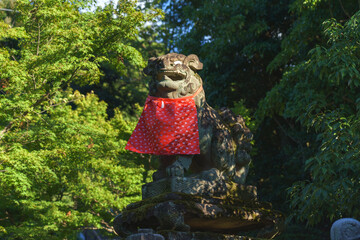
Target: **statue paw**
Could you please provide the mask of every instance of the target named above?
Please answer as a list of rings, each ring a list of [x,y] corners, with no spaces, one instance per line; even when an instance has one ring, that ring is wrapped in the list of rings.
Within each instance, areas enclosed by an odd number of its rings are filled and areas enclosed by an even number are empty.
[[[184,175],[184,168],[180,163],[176,162],[174,163],[168,167],[166,169],[166,173],[168,177],[183,177]]]
[[[167,176],[165,171],[163,170],[159,170],[155,172],[154,172],[152,176],[153,177],[153,181],[157,181],[166,177]]]

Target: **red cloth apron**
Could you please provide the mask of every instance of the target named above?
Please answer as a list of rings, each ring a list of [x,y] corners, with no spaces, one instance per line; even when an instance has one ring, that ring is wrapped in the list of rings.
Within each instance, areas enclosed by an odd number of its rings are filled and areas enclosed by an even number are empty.
[[[197,112],[194,97],[202,90],[201,86],[194,95],[186,97],[174,99],[153,97],[154,96],[148,96],[145,103],[145,106],[138,123],[129,140],[125,148],[126,149],[134,152],[161,155],[170,155],[183,154],[187,155],[200,154],[198,125]]]

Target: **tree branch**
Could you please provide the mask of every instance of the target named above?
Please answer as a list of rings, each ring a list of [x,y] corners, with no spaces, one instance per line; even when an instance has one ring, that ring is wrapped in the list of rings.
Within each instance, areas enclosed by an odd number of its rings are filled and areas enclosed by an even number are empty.
[[[7,132],[11,129],[13,125],[16,121],[17,120],[26,116],[29,114],[29,111],[25,111],[22,115],[16,118],[9,123],[0,133],[0,140],[2,139]],[[50,94],[49,91],[48,93],[44,95],[39,99],[31,106],[32,108],[36,107],[42,103]],[[55,94],[55,92],[52,94],[51,95]]]
[[[4,129],[0,131],[0,140],[4,137],[7,132],[9,132],[9,131],[17,120],[26,116],[30,113],[29,111],[25,111],[22,115],[9,122],[9,123]],[[50,97],[51,97],[58,91],[54,91],[53,93],[48,92],[39,99],[32,105],[31,104],[31,108],[34,108],[38,106],[44,101]],[[61,88],[65,86],[65,84],[71,82],[76,73],[79,68],[80,67],[76,68],[70,77],[68,81],[64,82],[60,87]]]
[[[13,12],[15,11],[11,9],[1,8],[0,7],[0,11],[4,11]]]
[[[285,135],[286,136],[291,139],[294,143],[301,145],[301,143],[297,140],[288,134],[286,130],[282,127],[281,123],[279,122],[275,116],[273,118],[275,122],[276,122],[278,126],[282,131]]]
[[[10,130],[14,122],[12,120],[0,133],[0,141],[6,133]]]
[[[67,102],[61,102],[57,104],[50,105],[50,107],[53,107],[58,106],[63,104],[67,104],[75,101],[80,99],[82,98],[78,98],[71,100]],[[37,114],[41,114],[48,111],[49,110],[44,110],[40,112]]]
[[[330,15],[333,19],[334,17],[333,10],[332,9],[332,5],[331,1],[328,2],[329,6]],[[360,0],[359,0],[359,1],[360,1]]]
[[[306,159],[305,155],[304,148],[301,142],[293,137],[287,133],[287,131],[283,128],[281,124],[275,116],[273,118],[281,130],[282,130],[286,137],[287,136],[289,138],[300,147],[301,151],[301,155],[303,159],[304,162]],[[288,126],[293,129],[295,128],[287,121],[286,121]]]
[[[351,18],[350,14],[346,11],[343,5],[341,0],[338,0],[338,2],[339,2],[342,9],[345,14],[348,18]]]
[[[40,31],[41,27],[40,29],[40,23],[38,23],[38,34],[37,47],[37,51],[36,55],[38,56],[39,55],[40,41],[40,37],[41,29]]]

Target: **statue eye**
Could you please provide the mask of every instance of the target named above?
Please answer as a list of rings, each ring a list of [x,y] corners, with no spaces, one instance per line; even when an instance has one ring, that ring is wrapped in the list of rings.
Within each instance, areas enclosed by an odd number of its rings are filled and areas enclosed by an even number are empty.
[[[175,61],[174,63],[175,65],[180,64],[182,64],[182,62],[180,61]]]

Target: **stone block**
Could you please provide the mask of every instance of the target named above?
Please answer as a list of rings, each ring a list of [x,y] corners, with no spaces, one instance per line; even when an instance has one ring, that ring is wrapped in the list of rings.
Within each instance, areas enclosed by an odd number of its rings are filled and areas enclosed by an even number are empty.
[[[225,181],[212,182],[206,180],[187,177],[169,177],[153,182],[143,185],[142,192],[143,199],[145,199],[160,195],[161,194],[169,192],[176,192],[189,194],[196,195],[201,195],[212,196],[221,194],[225,194],[227,190]]]
[[[126,240],[165,240],[165,239],[162,235],[154,233],[153,229],[140,229],[139,228],[138,233],[134,234],[131,235],[126,238]]]
[[[177,193],[182,193],[199,196],[214,197],[219,197],[227,195],[230,193],[234,196],[241,199],[248,201],[257,199],[257,192],[256,187],[252,186],[242,185],[232,182],[227,182],[223,179],[219,179],[216,181],[211,181],[190,177],[169,177],[160,180],[143,185],[142,190],[142,194],[143,200],[163,194],[172,192]]]

